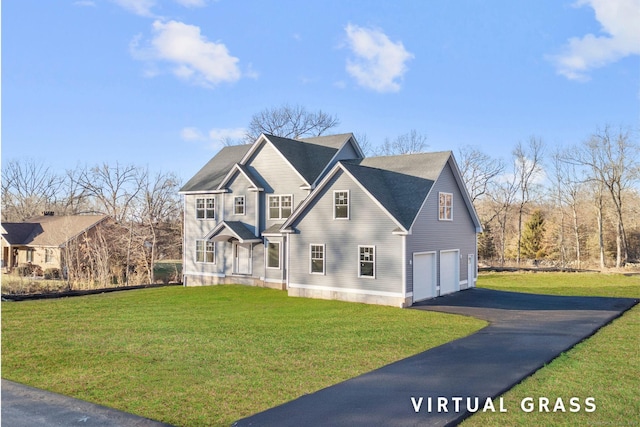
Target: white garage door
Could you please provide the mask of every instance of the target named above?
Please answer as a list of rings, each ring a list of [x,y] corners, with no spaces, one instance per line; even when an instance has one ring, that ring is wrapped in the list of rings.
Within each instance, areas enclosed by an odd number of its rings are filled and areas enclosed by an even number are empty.
[[[451,251],[440,251],[440,296],[454,292],[459,291],[459,250],[453,250]]]
[[[435,253],[413,253],[413,300],[418,301],[437,296],[436,291],[436,282],[435,271],[436,273]]]

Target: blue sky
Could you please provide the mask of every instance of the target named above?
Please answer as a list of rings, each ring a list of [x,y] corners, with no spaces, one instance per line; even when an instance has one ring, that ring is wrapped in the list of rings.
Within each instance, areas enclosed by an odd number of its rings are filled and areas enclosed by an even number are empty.
[[[153,170],[174,171],[186,181],[220,148],[220,138],[240,136],[255,112],[287,103],[337,115],[341,123],[334,133],[351,132],[365,135],[374,145],[414,129],[427,136],[430,152],[472,145],[491,155],[508,157],[515,143],[539,136],[550,146],[565,146],[582,141],[603,125],[638,127],[640,92],[640,0],[491,0],[367,1],[211,0],[15,0],[2,2],[2,162],[25,158],[41,160],[58,170],[103,162],[147,165]]]

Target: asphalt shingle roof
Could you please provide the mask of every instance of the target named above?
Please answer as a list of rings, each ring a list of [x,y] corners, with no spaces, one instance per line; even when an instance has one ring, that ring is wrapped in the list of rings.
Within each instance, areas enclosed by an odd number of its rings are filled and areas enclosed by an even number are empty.
[[[239,162],[250,149],[253,144],[244,144],[246,145],[230,146],[225,147],[203,167],[181,188],[180,192],[203,191],[212,191],[216,189],[235,164]]]
[[[2,227],[8,232],[2,236],[12,245],[45,246],[58,247],[101,222],[108,217],[104,215],[77,215],[73,216],[44,216],[33,218],[21,223],[2,223]]]
[[[314,182],[343,144],[354,135],[350,133],[316,137],[297,140],[270,135],[264,135],[273,145],[290,163],[299,174],[310,184]],[[180,192],[204,192],[216,190],[234,165],[240,162],[254,144],[241,145],[225,147],[203,167],[181,188]],[[247,169],[242,169],[251,177]]]
[[[232,233],[230,234],[242,242],[260,240],[243,222],[239,221],[223,221],[214,228],[208,237],[209,238],[214,238],[219,235],[226,236],[227,230]]]
[[[321,138],[309,138],[304,141],[278,137],[271,135],[265,135],[269,140],[284,156],[305,180],[310,184],[314,182],[329,162],[339,150],[328,144],[324,145],[316,143],[317,141],[334,143],[338,139]]]
[[[348,172],[406,229],[410,228],[432,186],[439,176],[452,153],[448,152],[424,153],[406,155],[375,157],[356,160],[346,160],[341,162]]]

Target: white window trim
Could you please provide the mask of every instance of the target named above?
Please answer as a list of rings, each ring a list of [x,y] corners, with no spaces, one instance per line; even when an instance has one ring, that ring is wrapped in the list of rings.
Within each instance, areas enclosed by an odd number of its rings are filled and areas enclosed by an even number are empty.
[[[376,267],[377,259],[376,246],[372,245],[358,245],[357,264],[357,266],[358,278],[375,279],[376,277]],[[360,264],[361,260],[360,259],[361,249],[364,248],[372,248],[373,250],[373,275],[371,276],[365,275],[361,275]]]
[[[216,215],[215,216],[216,204],[216,198],[212,196],[210,197],[206,196],[208,197],[197,197],[195,200],[195,208],[196,214],[195,216],[197,220],[210,220],[215,219]],[[203,200],[204,202],[204,216],[201,218],[198,217],[198,210],[201,208],[198,208],[198,200]],[[213,216],[211,217],[207,217],[207,210],[208,212],[207,204],[207,200],[213,200]]]
[[[325,275],[326,273],[326,244],[321,244],[313,243],[309,245],[309,274],[320,275]],[[322,252],[323,256],[322,261],[323,261],[322,266],[323,267],[322,272],[313,272],[312,269],[313,258],[312,257],[312,248],[315,246],[321,246],[322,248]]]
[[[267,269],[274,270],[281,270],[282,262],[282,247],[281,242],[273,241],[274,242],[270,241],[267,240],[267,249],[265,252],[265,264]],[[278,266],[276,267],[269,266],[269,246],[270,244],[274,244],[278,246]]]
[[[290,197],[291,203],[291,212],[290,216],[293,214],[294,208],[294,200],[292,194],[268,194],[267,197],[266,203],[267,215],[267,219],[272,220],[278,220],[287,219],[290,217],[283,218],[282,215],[282,197]],[[270,199],[276,196],[279,200],[279,217],[272,217],[271,212]]]
[[[233,210],[233,214],[236,215],[245,215],[246,213],[246,199],[244,195],[240,195],[242,196],[234,196]],[[242,199],[242,213],[238,213],[236,209],[238,205],[237,206],[237,201],[238,199]]]
[[[333,193],[333,219],[336,220],[349,220],[350,218],[350,191],[348,190],[334,190]],[[343,218],[344,217],[336,217],[336,193],[346,193],[347,195],[347,216]]]
[[[439,192],[438,195],[438,217],[439,221],[453,221],[453,193],[443,192]],[[441,205],[440,200],[442,195],[447,196],[449,196],[451,201],[450,206],[450,218],[445,218],[441,217],[441,211],[443,206]],[[446,204],[445,207],[446,209]]]
[[[198,264],[216,264],[216,251],[215,242],[205,239],[196,239],[196,241],[195,262]],[[213,260],[212,262],[206,261],[207,257],[207,242],[211,242],[213,246]],[[203,261],[198,261],[197,241],[198,242],[202,242],[203,244]]]

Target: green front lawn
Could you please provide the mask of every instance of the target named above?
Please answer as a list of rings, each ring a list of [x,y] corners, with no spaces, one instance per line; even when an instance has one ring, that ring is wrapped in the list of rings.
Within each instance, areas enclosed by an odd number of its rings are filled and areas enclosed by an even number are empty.
[[[182,426],[228,425],[235,420],[481,329],[485,322],[459,316],[368,305],[287,297],[284,291],[238,286],[193,288],[169,287],[64,299],[2,304],[2,377]],[[640,377],[640,308],[636,307],[502,396],[510,412],[475,414],[464,425],[629,425],[640,417],[640,404],[637,391]],[[640,297],[640,277],[602,274],[531,273],[481,275],[479,286],[503,290],[554,294]],[[518,408],[524,397],[548,397],[553,404],[558,396],[564,399],[568,413],[525,413]],[[595,396],[597,408],[594,413],[569,413],[568,398]]]
[[[361,304],[286,297],[286,292],[238,285],[195,288],[169,287],[63,299],[2,304],[2,377],[181,426],[228,425],[241,418],[471,333],[483,327],[486,322],[460,316]]]
[[[592,425],[615,426],[637,425],[640,416],[640,307],[636,306],[596,334],[565,353],[503,395],[507,413],[477,413],[462,424],[466,427],[485,426],[575,426]],[[640,276],[626,276],[611,274],[586,274],[530,273],[526,274],[494,274],[480,276],[479,286],[495,289],[546,294],[629,297],[640,298]],[[586,412],[584,402],[587,397],[594,397],[596,408],[594,412]],[[580,412],[571,412],[571,397],[577,397],[581,406]],[[540,408],[540,398],[549,398],[548,413]],[[531,409],[527,404],[534,403],[533,411],[527,412],[521,409],[521,402],[526,398],[525,409]],[[565,412],[559,406],[553,411],[559,397],[563,401]]]

